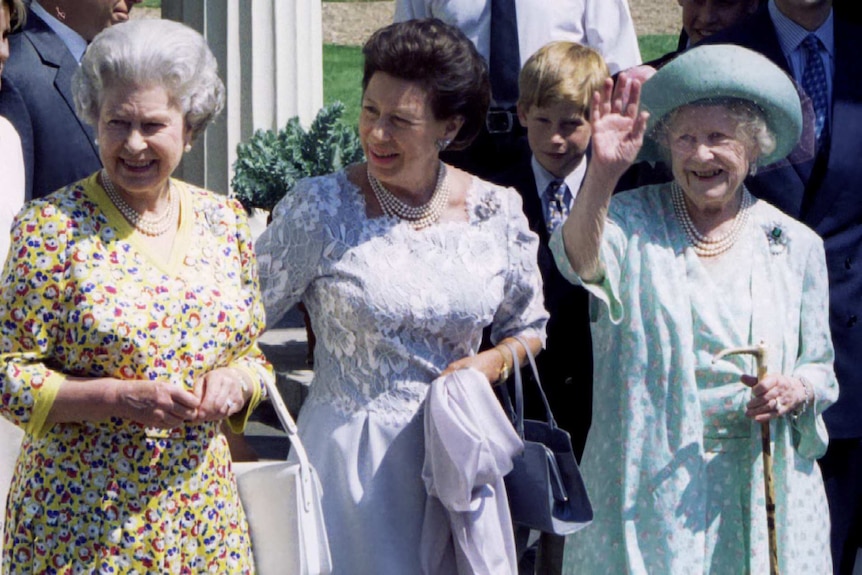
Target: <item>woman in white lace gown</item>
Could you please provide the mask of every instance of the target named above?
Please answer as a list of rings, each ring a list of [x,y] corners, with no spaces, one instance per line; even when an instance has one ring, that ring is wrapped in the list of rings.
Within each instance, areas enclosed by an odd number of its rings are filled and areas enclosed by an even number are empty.
[[[336,574],[408,575],[420,572],[419,551],[426,494],[420,474],[424,453],[421,409],[430,382],[442,373],[472,366],[496,383],[513,364],[505,342],[520,334],[537,353],[542,344],[546,319],[536,261],[537,241],[522,213],[519,196],[513,190],[497,187],[440,162],[439,150],[469,145],[484,119],[489,97],[487,71],[470,41],[456,29],[433,19],[396,23],[375,33],[366,44],[360,136],[368,162],[334,174],[301,181],[274,210],[273,221],[256,245],[268,322],[273,325],[298,300],[308,307],[316,339],[314,381],[299,418],[300,433],[324,485],[323,505]],[[483,328],[490,325],[495,348],[478,354]]]

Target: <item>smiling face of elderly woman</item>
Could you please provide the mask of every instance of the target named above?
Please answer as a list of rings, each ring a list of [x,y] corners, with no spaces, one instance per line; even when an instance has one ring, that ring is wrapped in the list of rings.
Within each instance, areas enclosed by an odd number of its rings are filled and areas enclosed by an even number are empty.
[[[167,188],[168,180],[190,144],[224,104],[224,88],[217,74],[216,61],[201,35],[186,26],[166,20],[138,20],[111,27],[100,33],[88,49],[72,84],[78,113],[97,130],[100,153],[106,171],[118,192],[158,198]]]
[[[111,180],[118,189],[130,193],[158,193],[162,191],[182,158],[185,146],[190,143],[190,133],[186,125],[183,112],[164,88],[158,85],[142,86],[117,84],[104,90],[97,127],[100,157]]]
[[[729,207],[735,208],[745,178],[761,153],[767,152],[770,145],[768,134],[761,116],[742,103],[696,104],[683,106],[673,111],[665,121],[664,135],[674,179],[682,189],[691,208],[705,213],[719,211]]]

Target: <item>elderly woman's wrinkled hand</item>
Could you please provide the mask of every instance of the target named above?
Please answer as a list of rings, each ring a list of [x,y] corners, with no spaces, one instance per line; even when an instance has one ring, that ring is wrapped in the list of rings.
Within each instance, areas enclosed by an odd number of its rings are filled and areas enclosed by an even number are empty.
[[[752,388],[752,397],[747,405],[746,416],[758,422],[764,422],[787,414],[793,411],[808,399],[804,385],[799,379],[779,374],[767,374],[759,383],[756,377],[745,375],[741,378],[742,382]]]
[[[119,411],[122,417],[139,423],[145,426],[168,429],[175,428],[185,421],[192,419],[197,412],[200,402],[199,398],[190,392],[172,383],[165,381],[150,381],[122,380],[117,387],[117,400],[120,407]]]
[[[195,383],[195,396],[201,400],[193,419],[197,421],[215,421],[224,419],[242,410],[250,397],[251,389],[246,375],[241,370],[233,368],[218,368],[203,375]]]
[[[602,90],[594,93],[592,101],[591,115],[592,135],[592,155],[589,163],[605,170],[616,177],[620,175],[635,161],[642,146],[647,122],[649,116],[648,112],[639,112],[641,81],[631,78],[624,72],[619,75],[616,85],[611,78],[606,80]]]

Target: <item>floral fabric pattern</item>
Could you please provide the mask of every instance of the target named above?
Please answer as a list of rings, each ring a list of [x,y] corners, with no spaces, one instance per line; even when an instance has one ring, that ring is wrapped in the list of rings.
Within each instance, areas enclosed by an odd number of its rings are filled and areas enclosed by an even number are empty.
[[[254,342],[264,325],[254,254],[244,212],[237,202],[174,181],[174,190],[180,197],[181,221],[169,263],[165,265],[152,257],[93,176],[32,203],[21,213],[13,230],[13,254],[4,272],[0,302],[0,412],[27,431],[7,503],[3,564],[11,573],[249,573],[253,571],[246,521],[238,499],[227,444],[217,422],[190,424],[165,431],[115,417],[100,423],[45,424],[62,375],[148,380],[163,379],[191,390],[197,377],[215,368],[229,366],[244,370],[260,383],[246,411],[231,418],[232,427],[241,429],[249,412],[264,394],[264,383],[273,373]]]
[[[364,197],[344,172],[303,181],[274,209],[273,221],[257,243],[263,295],[268,323],[274,323],[300,299],[309,309],[316,338],[314,379],[297,421],[303,441],[323,483],[323,505],[336,574],[420,573],[419,542],[426,496],[420,473],[424,454],[421,406],[431,383],[450,362],[474,354],[479,348],[483,328],[493,323],[493,341],[515,334],[543,337],[547,315],[542,305],[541,282],[536,263],[538,239],[529,229],[516,192],[474,179],[468,194],[468,221],[437,224],[419,231],[392,217],[367,218]]]

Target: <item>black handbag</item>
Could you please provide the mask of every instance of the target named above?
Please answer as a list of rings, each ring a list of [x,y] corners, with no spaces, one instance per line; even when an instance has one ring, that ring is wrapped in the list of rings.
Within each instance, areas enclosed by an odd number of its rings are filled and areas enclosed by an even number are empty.
[[[547,421],[523,420],[523,386],[518,356],[513,346],[508,344],[514,360],[513,370],[515,398],[514,410],[507,389],[503,389],[503,403],[512,418],[515,429],[524,442],[524,452],[513,460],[513,470],[504,478],[513,522],[544,532],[560,535],[571,534],[590,524],[593,518],[593,510],[574,455],[569,434],[557,426],[541,383],[533,354],[524,340],[516,337],[526,351],[546,411]]]

